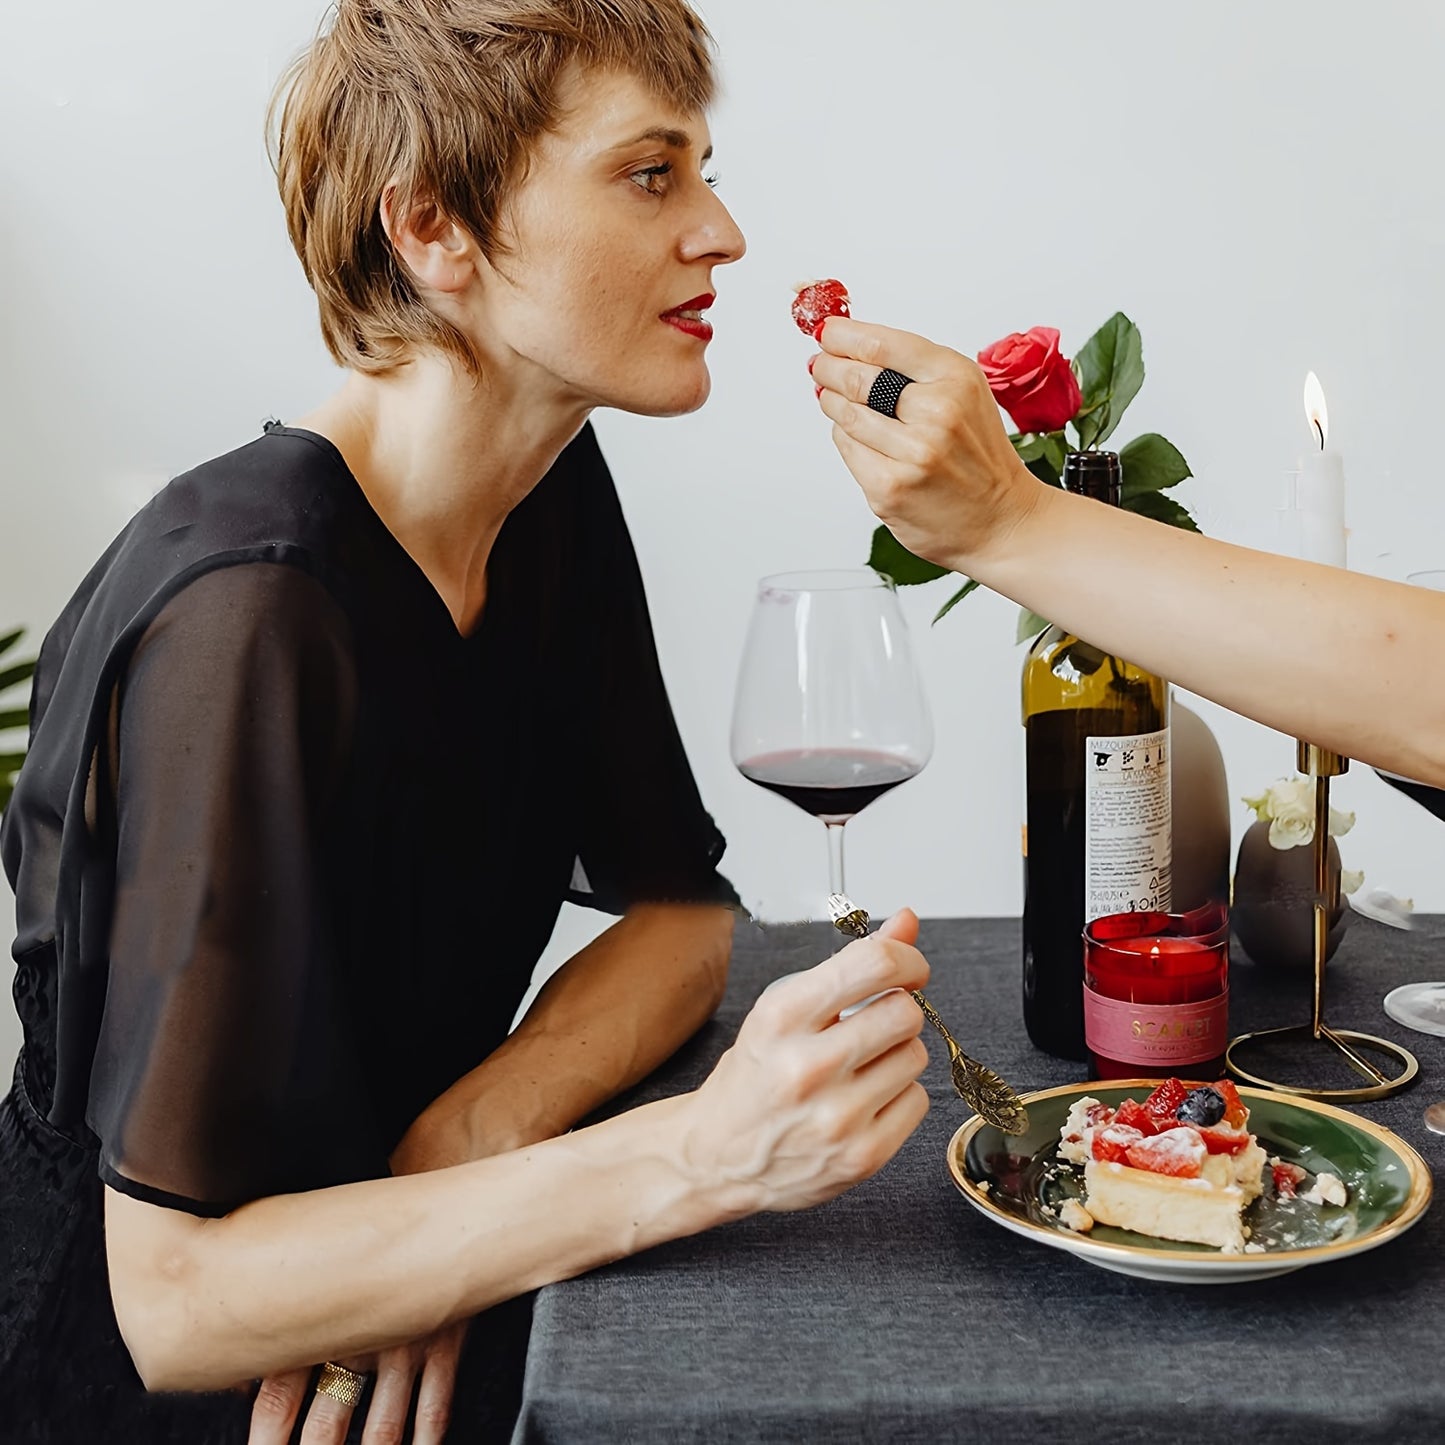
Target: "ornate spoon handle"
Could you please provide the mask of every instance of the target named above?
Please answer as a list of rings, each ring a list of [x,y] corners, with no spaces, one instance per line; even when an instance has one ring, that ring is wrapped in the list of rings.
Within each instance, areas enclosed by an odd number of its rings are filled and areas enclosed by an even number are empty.
[[[951,1076],[956,1092],[986,1121],[1008,1134],[1023,1134],[1028,1129],[1028,1112],[1015,1091],[998,1075],[966,1054],[921,990],[910,990],[927,1020],[942,1036],[949,1051]],[[857,939],[868,936],[869,915],[844,895],[834,894],[828,898],[835,928]]]
[[[911,995],[918,1004],[926,1019],[943,1038],[948,1047],[951,1060],[963,1052],[937,1012],[923,993],[919,990],[911,990]]]

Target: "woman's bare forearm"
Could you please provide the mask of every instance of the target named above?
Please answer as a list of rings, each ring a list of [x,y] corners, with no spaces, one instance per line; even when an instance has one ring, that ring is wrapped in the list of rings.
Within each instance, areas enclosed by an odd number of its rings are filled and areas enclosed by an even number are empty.
[[[1377,766],[1445,786],[1445,671],[1428,664],[1445,635],[1445,595],[1241,547],[1182,531],[1042,485],[1016,524],[980,555],[958,554],[957,568],[1092,642],[1261,723]]]
[[[809,362],[821,412],[833,422],[833,441],[880,519],[915,554],[977,580],[1094,643],[1248,717],[1376,766],[1445,786],[1445,672],[1433,666],[1434,651],[1445,632],[1445,595],[1220,543],[1044,485],[1028,473],[1009,440],[988,380],[975,362],[924,337],[835,316],[819,332],[823,351]],[[881,417],[865,403],[882,367],[913,377],[891,418]]]
[[[572,958],[546,983],[519,1026],[491,1056],[433,1103],[412,1127],[393,1164],[407,1172],[482,1157],[558,1135],[655,1069],[711,1016],[721,999],[727,975],[733,923],[731,910],[712,906],[652,905],[637,907]]]
[[[110,1191],[106,1195],[106,1244],[116,1316],[141,1377],[152,1389],[211,1389],[420,1339],[504,1299],[649,1247],[756,1211],[804,1208],[833,1197],[882,1168],[927,1111],[927,1094],[916,1081],[926,1062],[921,1013],[907,991],[925,986],[930,970],[916,949],[917,917],[904,910],[878,931],[764,994],[745,1018],[736,1039],[698,1089],[519,1151],[424,1173],[259,1200],[211,1222]],[[852,1005],[883,994],[869,1009]]]
[[[204,1221],[107,1191],[107,1245],[117,1319],[138,1368],[149,1389],[211,1390],[331,1358],[365,1354],[425,1336],[501,1301],[744,1212],[727,1190],[686,1169],[685,1120],[690,1095],[644,1107],[592,1128],[515,1153],[415,1176],[374,1181],[256,1201],[219,1220]]]

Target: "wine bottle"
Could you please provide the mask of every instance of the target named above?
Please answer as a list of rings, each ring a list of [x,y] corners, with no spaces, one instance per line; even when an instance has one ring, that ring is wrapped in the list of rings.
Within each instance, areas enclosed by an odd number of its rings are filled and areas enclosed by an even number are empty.
[[[1169,686],[1161,678],[1052,625],[1035,640],[1022,671],[1022,709],[1026,738],[1026,819],[1024,831],[1023,997],[1025,1025],[1033,1043],[1050,1054],[1080,1060],[1087,1058],[1084,1024],[1082,931],[1086,923],[1105,915],[1134,911],[1168,913],[1171,900]],[[1064,488],[1111,506],[1120,504],[1121,470],[1117,453],[1074,452],[1065,459]]]

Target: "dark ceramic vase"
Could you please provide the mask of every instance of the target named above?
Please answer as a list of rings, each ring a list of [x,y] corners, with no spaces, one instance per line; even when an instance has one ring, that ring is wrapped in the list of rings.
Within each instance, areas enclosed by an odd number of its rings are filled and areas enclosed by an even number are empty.
[[[1246,956],[1262,967],[1301,971],[1313,969],[1314,848],[1306,846],[1278,850],[1269,843],[1269,821],[1255,821],[1242,838],[1235,870],[1231,919],[1235,938]],[[1326,958],[1332,958],[1347,927],[1351,913],[1343,898],[1331,913]],[[1328,863],[1333,889],[1337,892],[1342,862],[1333,838],[1328,844]]]

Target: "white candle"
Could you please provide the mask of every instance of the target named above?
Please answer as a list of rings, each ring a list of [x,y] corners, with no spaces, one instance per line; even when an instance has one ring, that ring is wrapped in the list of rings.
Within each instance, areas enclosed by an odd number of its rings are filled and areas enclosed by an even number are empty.
[[[1305,383],[1304,404],[1315,445],[1302,458],[1295,486],[1293,505],[1297,515],[1293,523],[1298,555],[1305,560],[1341,567],[1346,566],[1346,532],[1344,515],[1345,481],[1341,455],[1328,447],[1328,417],[1323,390],[1315,374],[1310,372]]]

